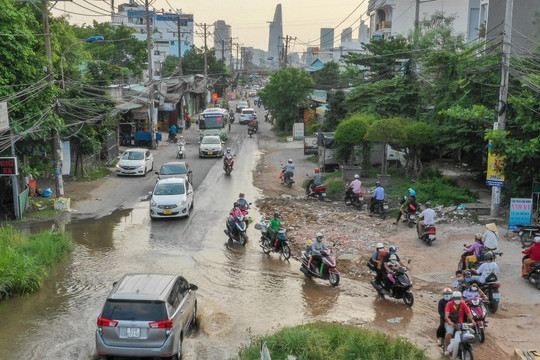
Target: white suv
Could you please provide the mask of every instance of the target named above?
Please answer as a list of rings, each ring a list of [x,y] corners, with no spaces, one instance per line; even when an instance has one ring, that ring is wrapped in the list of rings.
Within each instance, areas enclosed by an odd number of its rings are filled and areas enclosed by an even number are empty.
[[[252,108],[245,108],[241,110],[239,122],[241,124],[245,124],[249,123],[252,118],[252,116],[255,121],[256,119],[256,113],[254,109]]]

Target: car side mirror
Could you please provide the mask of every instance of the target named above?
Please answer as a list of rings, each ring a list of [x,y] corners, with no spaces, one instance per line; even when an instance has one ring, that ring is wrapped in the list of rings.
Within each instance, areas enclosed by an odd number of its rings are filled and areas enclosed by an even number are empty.
[[[189,289],[193,291],[197,291],[198,290],[198,286],[197,286],[194,284],[190,284],[189,287]]]
[[[152,195],[152,191],[150,191],[147,193],[151,196]]]
[[[188,174],[192,173],[192,170],[190,170],[189,169]]]
[[[155,174],[158,175],[159,175],[159,172],[156,171]]]

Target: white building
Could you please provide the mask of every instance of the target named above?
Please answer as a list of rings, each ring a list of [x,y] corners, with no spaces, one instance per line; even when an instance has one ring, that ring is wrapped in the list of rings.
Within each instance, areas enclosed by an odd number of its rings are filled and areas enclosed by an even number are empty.
[[[232,35],[231,26],[226,24],[226,22],[222,20],[217,20],[214,24],[214,45],[215,55],[217,59],[223,60],[225,64],[231,64],[231,59]]]
[[[161,75],[161,65],[168,55],[178,56],[179,45],[178,22],[180,22],[180,42],[182,55],[193,46],[194,29],[193,14],[159,13],[150,11],[150,25],[151,29],[154,33],[153,38],[153,79],[160,79]],[[117,13],[112,13],[111,26],[119,26],[123,25],[136,30],[135,37],[142,41],[146,41],[146,11],[144,6],[139,4],[134,0],[130,0],[130,3],[120,4]]]
[[[371,38],[385,38],[392,35],[401,35],[405,36],[410,32],[414,30],[415,24],[416,10],[417,0],[370,0],[368,6],[368,14],[370,18],[370,30]],[[456,34],[464,34],[466,42],[477,39],[480,16],[480,0],[439,0],[427,1],[423,0],[418,2],[419,8],[419,21],[429,18],[436,13],[441,13],[448,17],[455,17],[453,25],[453,29]]]

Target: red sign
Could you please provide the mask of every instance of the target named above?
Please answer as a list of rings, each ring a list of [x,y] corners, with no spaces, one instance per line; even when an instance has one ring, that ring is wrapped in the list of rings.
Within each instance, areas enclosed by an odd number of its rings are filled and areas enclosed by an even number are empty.
[[[218,94],[216,93],[212,93],[212,99],[213,101],[217,101],[219,98]]]
[[[17,163],[17,159],[14,157],[1,157],[0,160],[0,176],[12,175],[16,175],[18,174]]]

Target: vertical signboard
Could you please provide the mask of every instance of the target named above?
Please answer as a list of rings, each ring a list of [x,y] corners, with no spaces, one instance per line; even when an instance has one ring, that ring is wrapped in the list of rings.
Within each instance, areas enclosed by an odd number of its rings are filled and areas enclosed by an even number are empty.
[[[4,131],[9,129],[9,120],[7,102],[0,102],[0,131]]]
[[[515,231],[520,229],[516,225],[519,225],[529,226],[531,222],[532,210],[532,198],[512,198],[510,204],[509,218],[508,225],[508,230]]]
[[[504,157],[498,156],[492,152],[492,145],[493,144],[489,143],[488,148],[488,157],[487,162],[488,166],[486,176],[486,185],[491,186],[504,187],[504,176],[502,172],[504,161]]]

